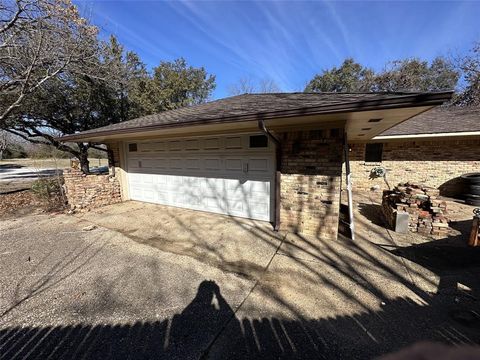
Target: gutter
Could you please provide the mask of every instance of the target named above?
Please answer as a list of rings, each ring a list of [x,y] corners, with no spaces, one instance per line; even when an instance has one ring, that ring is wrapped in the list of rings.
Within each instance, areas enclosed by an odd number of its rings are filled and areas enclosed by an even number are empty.
[[[429,93],[423,94],[403,95],[396,98],[357,101],[348,103],[339,103],[330,105],[314,106],[289,110],[274,111],[263,113],[255,113],[243,115],[213,118],[214,119],[203,119],[191,121],[139,126],[131,128],[125,128],[106,130],[95,130],[68,135],[56,138],[59,141],[71,141],[106,136],[117,135],[147,131],[153,131],[159,129],[211,124],[227,123],[241,121],[258,121],[260,117],[263,120],[279,118],[287,118],[291,117],[340,113],[345,112],[354,112],[424,106],[430,106],[441,105],[446,101],[451,99],[453,92],[442,92],[440,93]]]
[[[428,138],[446,137],[450,137],[471,136],[480,136],[480,131],[471,131],[469,132],[461,132],[439,133],[432,133],[416,134],[394,135],[379,135],[371,139],[373,140],[382,140],[405,139]]]
[[[272,140],[275,145],[276,154],[275,171],[275,187],[274,210],[274,217],[273,226],[275,231],[279,231],[280,225],[280,188],[281,166],[281,161],[282,151],[281,144],[280,140],[267,129],[264,120],[260,119],[258,122],[258,127],[268,138]]]

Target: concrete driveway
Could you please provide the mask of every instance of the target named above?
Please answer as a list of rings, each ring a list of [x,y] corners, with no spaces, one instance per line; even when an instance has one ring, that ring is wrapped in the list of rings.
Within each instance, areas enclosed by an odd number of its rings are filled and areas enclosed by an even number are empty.
[[[480,344],[479,297],[479,264],[477,254],[461,266],[454,266],[447,259],[438,265],[438,254],[431,248],[414,259],[407,238],[386,231],[359,214],[359,239],[354,243],[345,239],[325,242],[271,231],[269,224],[143,203],[128,202],[103,208],[83,215],[31,216],[0,222],[0,358],[166,358],[170,359],[283,358],[368,359],[422,340],[433,340],[458,344]]]

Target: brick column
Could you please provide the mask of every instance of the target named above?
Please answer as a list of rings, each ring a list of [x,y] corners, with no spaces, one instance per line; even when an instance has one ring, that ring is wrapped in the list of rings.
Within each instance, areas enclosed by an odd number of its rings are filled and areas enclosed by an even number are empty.
[[[340,192],[343,156],[342,151],[343,129],[328,129],[324,130],[301,131],[281,133],[282,147],[281,188],[281,229],[321,238],[336,239],[338,231]]]

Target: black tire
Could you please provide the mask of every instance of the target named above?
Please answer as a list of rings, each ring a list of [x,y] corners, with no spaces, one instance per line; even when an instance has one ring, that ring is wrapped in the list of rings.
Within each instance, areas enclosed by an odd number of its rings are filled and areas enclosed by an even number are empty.
[[[480,206],[480,196],[478,195],[467,194],[465,199],[465,203],[471,205],[476,206]]]
[[[479,185],[475,185],[471,184],[467,186],[466,191],[467,194],[476,195],[480,195],[480,183]]]
[[[465,182],[467,186],[472,185],[480,185],[480,173],[468,173],[461,176],[461,177]]]

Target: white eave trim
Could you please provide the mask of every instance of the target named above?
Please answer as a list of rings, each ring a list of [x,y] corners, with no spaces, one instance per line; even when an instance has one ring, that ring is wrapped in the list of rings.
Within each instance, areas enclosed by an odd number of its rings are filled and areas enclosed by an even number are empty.
[[[405,139],[426,138],[449,137],[473,136],[480,136],[480,131],[473,131],[475,132],[471,132],[439,133],[418,134],[406,135],[397,135],[381,136],[377,136],[372,139],[373,140],[380,140],[401,139]]]

